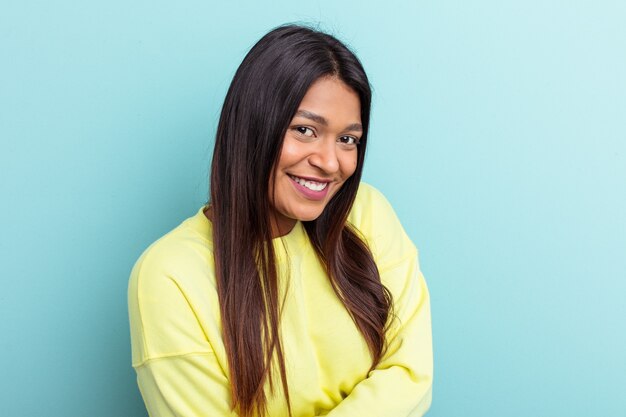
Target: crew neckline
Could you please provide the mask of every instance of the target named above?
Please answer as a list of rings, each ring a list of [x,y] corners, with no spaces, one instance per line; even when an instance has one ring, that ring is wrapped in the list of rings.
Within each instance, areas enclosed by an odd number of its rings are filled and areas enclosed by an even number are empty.
[[[308,240],[308,237],[301,221],[297,221],[289,233],[279,237],[273,238],[272,240],[278,260],[285,260],[285,250],[287,250],[290,256],[294,256],[297,251],[301,250]],[[212,244],[212,222],[205,216],[204,211],[208,206],[204,205],[197,210],[196,214],[189,219],[193,228],[195,229]]]

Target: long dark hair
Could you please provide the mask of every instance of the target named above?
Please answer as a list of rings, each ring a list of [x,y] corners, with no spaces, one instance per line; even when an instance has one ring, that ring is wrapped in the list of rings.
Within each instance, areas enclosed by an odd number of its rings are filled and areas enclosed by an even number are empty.
[[[385,332],[392,305],[391,295],[381,282],[378,270],[368,247],[346,220],[355,198],[362,172],[370,114],[371,92],[368,79],[358,58],[335,37],[307,27],[286,24],[274,29],[261,38],[250,50],[237,70],[226,96],[218,126],[212,164],[210,198],[212,214],[215,267],[225,347],[228,359],[233,407],[243,417],[265,414],[267,402],[264,387],[267,381],[273,393],[274,385],[271,369],[272,358],[276,357],[283,390],[291,413],[283,351],[279,335],[280,309],[278,277],[269,215],[272,203],[268,196],[274,165],[279,158],[285,133],[305,94],[313,82],[324,76],[337,77],[356,92],[360,99],[363,131],[358,150],[356,170],[327,205],[319,218],[304,223],[305,230],[332,283],[333,287],[365,339],[372,356],[372,368],[378,363],[385,349]]]

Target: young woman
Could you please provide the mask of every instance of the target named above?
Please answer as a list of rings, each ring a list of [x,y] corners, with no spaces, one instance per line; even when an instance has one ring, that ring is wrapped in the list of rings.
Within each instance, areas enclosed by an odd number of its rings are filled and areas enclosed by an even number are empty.
[[[210,202],[148,248],[137,261],[130,278],[129,297],[133,363],[141,392],[151,417],[250,416],[422,416],[430,406],[432,379],[432,346],[428,291],[418,264],[418,254],[386,199],[374,188],[360,181],[367,141],[371,93],[366,75],[357,57],[333,36],[304,27],[289,25],[271,30],[250,50],[237,71],[225,99],[217,132],[212,165]]]

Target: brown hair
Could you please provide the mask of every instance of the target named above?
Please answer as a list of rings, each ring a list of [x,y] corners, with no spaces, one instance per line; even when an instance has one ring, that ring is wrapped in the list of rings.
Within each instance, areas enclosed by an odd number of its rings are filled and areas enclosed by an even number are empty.
[[[272,359],[276,357],[282,385],[291,416],[289,396],[282,344],[279,335],[280,309],[278,277],[270,221],[271,202],[268,196],[269,184],[273,177],[273,168],[280,155],[284,135],[310,85],[322,76],[337,76],[359,95],[361,107],[362,136],[358,147],[357,168],[325,208],[318,219],[304,223],[305,230],[339,297],[366,341],[372,356],[372,368],[378,363],[385,349],[385,331],[392,306],[391,294],[381,283],[379,273],[368,246],[346,221],[359,185],[366,146],[370,112],[371,91],[367,77],[359,60],[345,45],[332,36],[306,27],[290,25],[278,27],[266,34],[248,53],[236,72],[225,99],[218,126],[212,164],[210,196],[212,215],[215,268],[225,347],[228,359],[233,407],[242,417],[265,414],[267,403],[264,388],[266,381],[273,392],[274,384],[271,368]]]

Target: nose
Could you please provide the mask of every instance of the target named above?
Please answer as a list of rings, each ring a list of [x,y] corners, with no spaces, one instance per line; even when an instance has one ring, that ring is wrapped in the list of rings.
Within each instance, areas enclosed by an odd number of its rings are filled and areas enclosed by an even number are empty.
[[[317,145],[309,157],[309,163],[314,166],[318,167],[322,171],[327,174],[335,174],[339,169],[339,161],[338,159],[336,141],[332,138],[325,138],[325,139],[317,142]]]

